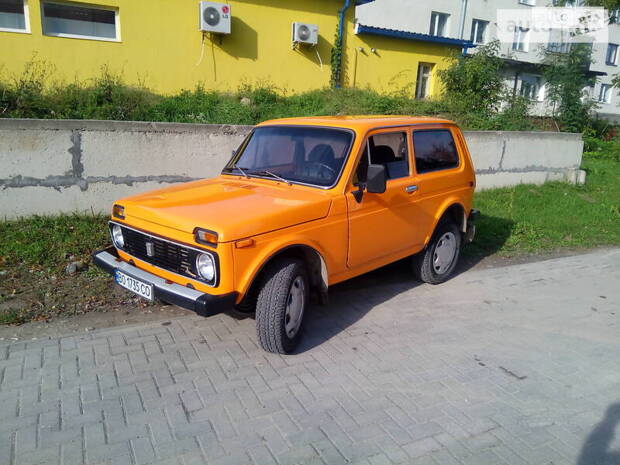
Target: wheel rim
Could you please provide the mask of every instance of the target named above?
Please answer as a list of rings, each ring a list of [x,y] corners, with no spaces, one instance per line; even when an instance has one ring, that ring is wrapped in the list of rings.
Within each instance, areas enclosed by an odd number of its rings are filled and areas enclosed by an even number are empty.
[[[451,266],[456,255],[457,247],[457,243],[455,235],[451,232],[447,232],[440,237],[436,244],[433,256],[433,268],[436,274],[440,275],[445,273]]]
[[[289,292],[287,300],[285,316],[285,332],[289,338],[293,338],[299,330],[303,316],[305,305],[305,286],[303,278],[301,276],[297,276],[292,283]]]

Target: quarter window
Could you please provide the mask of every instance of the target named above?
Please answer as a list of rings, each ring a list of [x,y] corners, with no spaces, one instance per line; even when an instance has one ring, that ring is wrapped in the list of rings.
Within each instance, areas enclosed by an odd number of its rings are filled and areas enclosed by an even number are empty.
[[[83,38],[103,40],[118,40],[117,11],[112,9],[94,8],[90,6],[81,6],[49,2],[43,3],[43,30],[46,35],[75,38]]]
[[[27,17],[27,8],[24,0],[0,0],[0,31],[19,32],[28,32]]]
[[[419,130],[413,132],[413,141],[416,169],[418,174],[447,169],[454,168],[459,165],[459,159],[455,143],[450,130]]]

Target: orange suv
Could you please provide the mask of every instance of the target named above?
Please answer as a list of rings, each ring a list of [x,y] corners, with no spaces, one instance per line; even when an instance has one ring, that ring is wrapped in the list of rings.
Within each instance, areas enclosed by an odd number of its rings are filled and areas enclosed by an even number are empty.
[[[390,116],[364,116],[356,117],[314,117],[273,120],[256,125],[218,177],[181,184],[121,199],[114,205],[109,225],[113,247],[93,254],[95,263],[114,276],[117,283],[149,300],[158,299],[208,315],[231,309],[255,314],[258,338],[262,347],[270,352],[289,353],[296,347],[311,296],[326,304],[329,286],[411,255],[415,274],[426,283],[438,284],[448,279],[456,266],[462,243],[474,239],[476,211],[471,209],[476,177],[463,134],[453,122],[434,118]]]

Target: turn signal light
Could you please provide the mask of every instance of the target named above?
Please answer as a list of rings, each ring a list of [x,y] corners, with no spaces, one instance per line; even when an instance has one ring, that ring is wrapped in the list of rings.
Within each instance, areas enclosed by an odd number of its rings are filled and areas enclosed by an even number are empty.
[[[123,206],[116,204],[113,207],[113,216],[120,219],[125,219],[124,208]]]
[[[199,228],[195,228],[194,232],[194,236],[197,243],[214,246],[216,246],[218,241],[218,235],[216,232],[204,229]]]

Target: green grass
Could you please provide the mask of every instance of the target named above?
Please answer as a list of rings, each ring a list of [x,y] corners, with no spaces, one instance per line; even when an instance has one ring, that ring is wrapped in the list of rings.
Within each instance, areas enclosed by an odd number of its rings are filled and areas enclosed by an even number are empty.
[[[607,245],[620,245],[620,163],[610,160],[584,159],[583,167],[587,172],[586,186],[576,186],[558,182],[550,183],[540,186],[525,185],[479,192],[475,196],[475,207],[481,210],[481,217],[477,227],[476,241],[466,250],[469,255],[486,255],[493,253],[509,256],[563,249],[576,249]]]
[[[42,268],[56,270],[67,264],[70,256],[74,256],[75,260],[87,259],[92,252],[98,248],[102,248],[109,240],[107,224],[107,218],[102,216],[82,215],[73,214],[53,217],[45,216],[37,216],[11,221],[0,222],[0,268],[8,268],[22,265],[28,267]]]
[[[84,81],[66,82],[55,80],[52,68],[42,61],[33,60],[26,64],[22,73],[15,76],[0,72],[0,118],[79,119],[149,121],[222,124],[244,124],[253,125],[265,120],[283,117],[329,115],[374,114],[437,115],[457,121],[466,129],[526,130],[535,127],[532,119],[522,117],[520,112],[503,111],[496,114],[485,114],[476,118],[450,112],[447,99],[419,100],[413,98],[410,87],[385,95],[369,89],[337,89],[325,88],[296,94],[267,82],[241,84],[234,92],[220,92],[206,89],[200,83],[192,90],[186,89],[172,95],[158,95],[143,85],[127,85],[122,75],[114,74],[104,66],[97,77]]]

